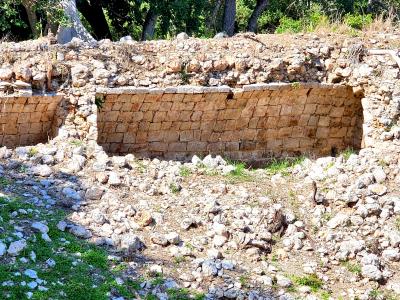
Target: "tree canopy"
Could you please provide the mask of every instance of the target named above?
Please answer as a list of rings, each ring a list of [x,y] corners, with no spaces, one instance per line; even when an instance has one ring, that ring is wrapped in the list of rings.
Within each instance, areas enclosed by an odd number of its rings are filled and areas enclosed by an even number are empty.
[[[128,35],[137,40],[170,38],[180,32],[185,32],[192,36],[201,37],[211,37],[217,33],[223,31],[230,35],[238,32],[247,31],[263,33],[283,32],[288,31],[295,32],[310,28],[321,22],[336,21],[347,22],[351,27],[358,29],[378,16],[389,17],[398,20],[400,9],[400,0],[167,0],[163,1],[149,0],[115,0],[111,1],[103,0],[3,0],[0,9],[0,37],[6,37],[15,40],[23,40],[44,35],[50,30],[56,33],[59,28],[69,28],[69,35],[85,36],[88,40],[90,35],[97,40],[106,38],[115,40]],[[87,30],[88,34],[84,34],[82,30]]]

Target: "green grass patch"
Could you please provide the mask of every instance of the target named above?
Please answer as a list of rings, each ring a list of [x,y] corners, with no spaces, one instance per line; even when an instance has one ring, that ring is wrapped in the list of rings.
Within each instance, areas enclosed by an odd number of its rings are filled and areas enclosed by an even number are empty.
[[[7,178],[3,176],[0,176],[0,188],[4,188],[3,189],[10,185],[11,184],[11,180],[10,180]]]
[[[246,274],[244,274],[239,277],[239,281],[242,286],[243,287],[247,287],[249,283],[249,276]]]
[[[37,148],[33,147],[31,147],[28,151],[28,157],[33,157],[38,154],[38,152]]]
[[[158,300],[157,296],[156,296],[152,294],[147,294],[144,298],[144,300]]]
[[[251,173],[249,169],[247,167],[245,163],[241,162],[233,161],[229,161],[228,159],[227,163],[235,168],[223,176],[228,179],[228,183],[232,183],[245,182],[252,181],[254,178]]]
[[[279,173],[280,173],[284,176],[288,176],[290,174],[289,169],[297,165],[302,163],[304,161],[305,157],[301,156],[296,158],[291,159],[287,158],[283,159],[275,159],[275,158],[270,161],[265,168],[265,169],[269,175],[275,175]]]
[[[400,217],[396,217],[395,221],[394,222],[395,227],[399,232],[400,230]]]
[[[178,194],[181,190],[181,189],[177,184],[173,183],[171,183],[169,187],[171,192],[171,193],[176,194]]]
[[[350,272],[358,276],[360,276],[362,271],[361,268],[361,267],[357,262],[353,263],[349,261],[344,261],[346,262],[342,262],[342,265]]]
[[[90,249],[82,254],[82,259],[89,264],[97,268],[102,269],[104,270],[108,268],[108,266],[107,253],[102,249]]]
[[[346,148],[345,150],[341,152],[341,154],[343,157],[346,162],[350,157],[352,154],[356,154],[356,151],[352,148]]]
[[[181,166],[179,170],[179,175],[183,177],[187,177],[191,175],[192,173],[191,169],[185,166]]]
[[[145,163],[144,165],[143,161],[138,160],[137,162],[136,160],[136,167],[139,173],[143,174],[144,172],[145,174],[146,168],[147,170]]]
[[[83,145],[83,141],[81,140],[76,139],[69,142],[70,145],[78,147]]]
[[[164,284],[165,280],[162,275],[163,274],[157,273],[153,277],[155,278],[151,280],[151,284],[154,286],[158,286]]]
[[[372,23],[373,22],[373,18],[371,14],[351,14],[349,13],[345,15],[344,19],[344,23],[351,28],[357,30],[361,30]]]
[[[14,226],[21,226],[26,224],[26,220],[46,220],[49,228],[48,234],[52,241],[48,243],[42,239],[41,234],[33,234],[26,237],[27,247],[17,256],[29,258],[27,262],[22,262],[17,258],[16,263],[5,264],[0,257],[0,283],[10,280],[14,281],[14,286],[0,286],[0,299],[10,299],[14,300],[25,299],[28,291],[33,293],[32,300],[53,299],[98,300],[108,300],[112,296],[121,296],[125,299],[137,299],[143,278],[137,279],[125,279],[123,284],[117,283],[115,277],[126,278],[123,273],[127,267],[125,263],[109,260],[107,250],[78,238],[70,233],[61,231],[56,228],[57,223],[66,217],[66,212],[58,209],[49,210],[31,205],[20,198],[0,197],[0,209],[1,225],[4,232],[0,233],[0,239],[5,240],[15,231]],[[30,289],[26,286],[21,286],[19,282],[31,280],[24,275],[18,279],[13,275],[16,271],[22,273],[28,268],[36,270],[40,278],[46,281],[47,290]],[[169,299],[203,299],[203,296],[181,289],[172,289],[168,291]],[[160,274],[153,274],[150,280],[153,285],[162,285],[165,281]],[[35,262],[30,259],[32,251],[36,256]],[[11,217],[12,212],[22,210],[16,216]],[[47,263],[49,259],[55,261],[54,265]],[[144,299],[152,299],[153,295],[147,295]]]
[[[315,293],[321,289],[323,285],[323,281],[313,274],[309,275],[301,276],[292,276],[292,281],[296,284],[302,286],[306,286],[310,287],[311,291]]]
[[[327,291],[322,291],[320,294],[321,300],[329,300],[331,296],[331,293]]]
[[[174,289],[169,289],[167,290],[167,294],[169,298],[169,300],[187,300],[191,299],[189,290],[185,289],[178,289],[172,288]]]
[[[174,262],[177,266],[178,265],[186,261],[186,258],[183,256],[175,256],[174,258]]]

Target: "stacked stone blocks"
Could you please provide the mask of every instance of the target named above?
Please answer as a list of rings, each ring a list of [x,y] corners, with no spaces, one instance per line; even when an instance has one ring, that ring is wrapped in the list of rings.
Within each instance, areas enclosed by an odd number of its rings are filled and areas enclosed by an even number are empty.
[[[55,129],[54,118],[57,109],[62,98],[61,95],[44,95],[40,96],[18,97],[0,97],[0,145],[9,147],[13,147],[29,145],[34,145],[43,142],[47,142],[49,138],[53,137]]]
[[[324,155],[349,147],[360,148],[362,136],[362,113],[361,100],[354,96],[351,88],[338,85],[288,85],[268,85],[237,90],[223,89],[170,91],[166,90],[148,91],[126,91],[120,94],[114,93],[105,94],[105,102],[98,115],[99,144],[108,152],[121,154],[133,153],[148,157],[158,157],[183,159],[194,154],[204,155],[209,153],[220,154],[233,159],[258,160],[274,156],[306,154]]]

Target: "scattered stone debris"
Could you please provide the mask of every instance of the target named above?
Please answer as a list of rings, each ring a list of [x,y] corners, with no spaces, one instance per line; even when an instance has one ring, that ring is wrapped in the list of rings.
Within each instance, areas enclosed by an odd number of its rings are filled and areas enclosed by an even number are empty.
[[[104,174],[121,180],[117,186],[113,180],[99,184],[93,166],[99,162],[95,159],[88,159],[78,180],[73,171],[70,175],[60,171],[69,161],[55,162],[56,151],[37,155],[51,155],[52,172],[44,181],[42,174],[31,175],[12,168],[3,174],[5,192],[21,196],[19,207],[0,215],[12,228],[0,242],[0,259],[10,265],[10,259],[21,261],[32,261],[37,268],[28,267],[20,270],[28,279],[25,283],[31,294],[51,288],[51,283],[41,279],[42,270],[56,269],[58,262],[52,257],[42,257],[39,249],[34,248],[26,258],[26,251],[42,239],[50,245],[59,242],[54,234],[58,232],[72,235],[101,247],[116,249],[115,261],[138,263],[138,259],[151,262],[151,274],[163,274],[159,284],[142,284],[138,294],[143,295],[169,286],[187,288],[204,293],[206,299],[231,298],[274,299],[278,297],[310,297],[306,299],[324,299],[321,295],[331,295],[332,299],[368,299],[372,290],[387,295],[398,295],[397,263],[400,259],[399,247],[400,243],[400,196],[398,192],[400,147],[394,141],[388,141],[378,147],[363,149],[359,152],[314,160],[304,159],[293,165],[286,164],[283,169],[272,171],[268,166],[264,169],[244,169],[245,176],[236,172],[237,166],[230,164],[220,156],[194,157],[188,162],[135,159],[132,155],[107,159],[107,169]],[[44,208],[46,212],[66,210],[64,203],[65,198],[73,200],[66,218],[53,222],[39,212]],[[21,151],[10,151],[12,159],[35,169],[40,159],[27,162],[20,155]],[[138,264],[127,269],[122,278],[129,278],[131,270],[146,277],[146,271]],[[179,182],[182,188],[176,193],[165,193],[164,189],[171,182]],[[316,184],[321,201],[309,201]],[[76,146],[65,143],[62,147],[66,153],[73,152]],[[7,205],[11,196],[3,195],[2,206]],[[16,278],[1,282],[4,287],[15,282]],[[97,157],[108,157],[105,153],[99,152]],[[226,166],[231,166],[231,172],[225,172]],[[279,181],[271,180],[281,173]],[[47,146],[43,145],[40,153],[44,153]],[[126,161],[133,167],[126,169]],[[115,291],[114,298],[122,296]],[[124,286],[125,279],[119,279]]]

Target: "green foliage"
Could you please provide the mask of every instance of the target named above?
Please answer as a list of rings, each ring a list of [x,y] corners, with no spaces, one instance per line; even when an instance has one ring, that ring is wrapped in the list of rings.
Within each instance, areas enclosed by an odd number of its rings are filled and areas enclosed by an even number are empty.
[[[180,192],[181,188],[175,183],[171,183],[169,186],[170,190],[173,194],[178,194]]]
[[[301,156],[293,159],[285,158],[287,159],[275,159],[275,158],[270,161],[265,168],[268,174],[270,175],[274,175],[280,173],[284,176],[288,176],[289,174],[289,168],[293,167],[296,165],[300,164],[304,161],[305,157]]]
[[[11,183],[10,180],[5,177],[1,176],[0,177],[0,188],[6,188]]]
[[[82,254],[82,259],[89,264],[92,265],[97,268],[102,269],[107,269],[108,267],[107,253],[101,249],[90,249]]]
[[[35,24],[31,25],[35,27],[30,31],[30,25],[27,18],[25,17],[27,8],[22,5],[23,1],[19,0],[14,1],[10,0],[2,0],[0,8],[0,37],[15,33],[17,34],[17,38],[19,38],[18,33],[22,37],[29,37],[37,38],[41,35],[45,35],[44,28],[49,24],[58,24],[66,26],[70,24],[60,4],[59,5],[60,0],[40,0],[30,1],[31,3],[29,9],[33,15],[35,15],[37,20]]]
[[[237,13],[236,17],[238,29],[240,31],[246,31],[247,27],[248,20],[250,17],[252,13],[252,9],[254,6],[255,1],[243,0],[237,0]]]
[[[183,85],[184,84],[189,84],[190,80],[190,77],[186,70],[186,67],[184,66],[182,66],[180,73],[180,77]]]
[[[37,153],[38,155],[38,151],[37,148],[33,147],[31,147],[28,152],[28,156],[30,157],[34,157]]]
[[[327,291],[322,291],[321,294],[321,300],[329,300],[331,296],[331,293]]]
[[[170,300],[189,300],[190,298],[190,294],[188,290],[186,289],[180,289],[172,288],[167,290],[167,293]]]
[[[175,256],[174,258],[174,262],[177,266],[178,265],[186,261],[186,258],[183,256]]]
[[[301,20],[295,20],[289,17],[285,16],[281,18],[279,22],[280,23],[275,32],[276,33],[280,34],[283,33],[298,33],[302,31],[303,27]]]
[[[356,275],[361,275],[361,267],[357,262],[353,263],[349,261],[346,261],[341,264],[348,270],[348,271]]]
[[[360,14],[346,14],[344,18],[344,20],[345,24],[354,29],[361,30],[372,23],[373,22],[373,18],[371,14],[364,15]]]
[[[20,18],[18,6],[15,1],[11,1],[7,0],[8,1],[2,1],[1,5],[0,6],[0,33],[5,33],[10,31],[12,27],[23,28],[24,28],[28,27],[26,23]]]
[[[305,286],[311,287],[310,288],[312,292],[316,292],[322,288],[323,284],[322,280],[317,277],[316,275],[312,274],[311,275],[299,276],[293,276],[292,279],[296,285]]]
[[[354,149],[352,148],[346,148],[341,154],[346,162],[350,157],[351,155],[356,153]]]
[[[299,89],[301,87],[300,83],[296,81],[297,82],[292,82],[291,85],[292,88],[295,89]]]
[[[163,284],[165,281],[165,280],[162,275],[162,274],[157,273],[155,277],[151,280],[151,284],[154,286],[158,286]]]
[[[292,33],[307,32],[311,32],[315,30],[318,26],[325,25],[329,25],[329,17],[324,14],[320,5],[314,4],[316,5],[312,5],[310,9],[304,12],[302,17],[298,19],[294,19],[287,16],[283,16],[279,21],[279,25],[275,31],[277,33]]]
[[[400,231],[400,217],[396,217],[395,221],[395,225],[394,223],[396,229],[399,231]]]
[[[96,95],[95,98],[95,104],[99,112],[101,110],[105,102],[105,98],[104,95]]]
[[[239,162],[227,162],[235,168],[227,174],[225,175],[230,182],[233,183],[238,182],[249,181],[253,178],[252,177],[247,170],[245,163]]]
[[[246,167],[244,163],[233,163],[234,168],[235,169],[231,171],[229,175],[235,177],[243,177],[247,175],[245,173]]]
[[[74,146],[78,147],[83,145],[83,141],[81,140],[76,139],[71,141],[70,140],[69,144]]]
[[[179,171],[179,175],[183,177],[187,177],[191,175],[192,172],[191,169],[185,166],[181,166],[183,167],[180,167]]]
[[[242,286],[243,287],[247,287],[249,283],[249,278],[247,274],[243,274],[245,275],[241,275],[239,278],[239,281]]]

